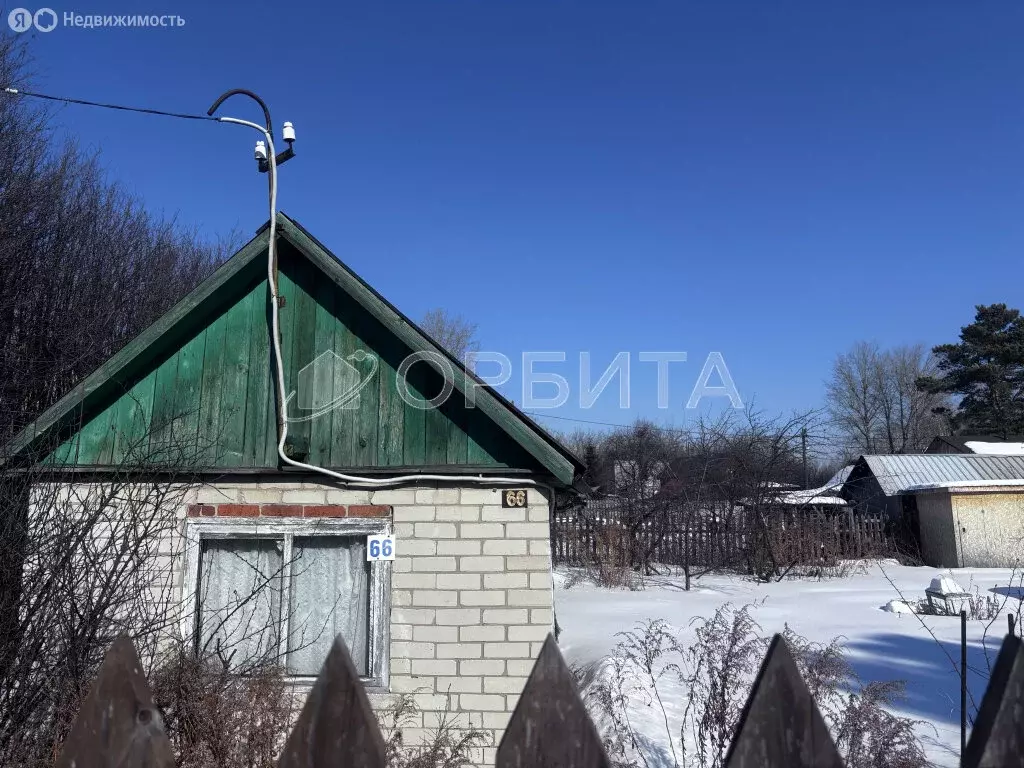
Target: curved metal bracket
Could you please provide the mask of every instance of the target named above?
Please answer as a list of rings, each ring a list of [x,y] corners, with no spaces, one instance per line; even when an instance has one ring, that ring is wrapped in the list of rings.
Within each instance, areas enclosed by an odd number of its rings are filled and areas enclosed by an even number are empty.
[[[269,108],[265,102],[255,93],[247,89],[232,89],[222,94],[210,107],[207,114],[212,117],[222,103],[232,96],[237,95],[247,96],[256,102],[261,108],[264,114],[266,130],[274,140],[273,125]],[[275,156],[275,161],[278,166],[295,156],[291,140],[289,140],[287,149]],[[258,166],[260,173],[268,173],[269,165],[266,160],[259,160]]]
[[[269,109],[265,102],[255,93],[247,89],[233,89],[226,92],[219,97],[208,110],[208,115],[212,117],[222,103],[232,96],[237,95],[244,95],[249,97],[258,103],[262,110],[264,115],[266,128],[273,139],[273,125]]]

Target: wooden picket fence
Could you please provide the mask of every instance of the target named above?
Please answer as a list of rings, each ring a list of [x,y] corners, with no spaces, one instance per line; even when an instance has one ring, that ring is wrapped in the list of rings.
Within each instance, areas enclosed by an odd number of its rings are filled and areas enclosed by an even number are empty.
[[[849,508],[769,509],[760,514],[747,510],[737,510],[723,519],[685,517],[666,509],[656,518],[631,527],[627,516],[619,515],[614,505],[604,502],[558,514],[551,523],[552,554],[556,565],[586,566],[602,559],[616,529],[628,530],[634,546],[651,554],[647,560],[669,566],[723,569],[742,567],[762,532],[766,532],[781,560],[787,564],[808,565],[831,564],[837,561],[892,555],[895,545],[887,532],[884,518],[881,514],[854,513]]]
[[[173,768],[173,754],[133,644],[122,637],[112,645],[58,759],[57,768]],[[725,768],[843,768],[843,763],[817,707],[782,636],[774,636],[747,701],[725,763]],[[496,768],[610,768],[610,762],[553,637],[547,638],[496,753]],[[339,638],[329,655],[279,758],[278,768],[385,768],[385,744],[365,691],[343,642]],[[1024,768],[1024,644],[1011,633],[1003,643],[970,738],[961,760],[961,768]]]

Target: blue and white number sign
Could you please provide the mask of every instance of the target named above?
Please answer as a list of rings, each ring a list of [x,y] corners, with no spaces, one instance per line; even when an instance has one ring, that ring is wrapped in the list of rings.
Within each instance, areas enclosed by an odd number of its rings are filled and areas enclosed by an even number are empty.
[[[391,560],[395,560],[395,538],[391,535],[367,535],[367,561]]]

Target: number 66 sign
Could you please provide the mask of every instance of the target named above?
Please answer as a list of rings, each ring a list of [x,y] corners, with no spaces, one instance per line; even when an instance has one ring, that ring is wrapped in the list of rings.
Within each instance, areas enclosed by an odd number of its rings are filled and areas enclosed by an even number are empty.
[[[395,560],[395,541],[393,536],[389,535],[367,535],[367,561],[391,560]]]

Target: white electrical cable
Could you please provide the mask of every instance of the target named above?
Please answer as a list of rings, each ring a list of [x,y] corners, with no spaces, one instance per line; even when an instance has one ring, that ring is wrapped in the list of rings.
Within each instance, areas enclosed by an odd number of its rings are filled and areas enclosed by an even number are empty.
[[[278,287],[274,267],[276,251],[276,223],[277,187],[275,149],[272,136],[265,127],[249,121],[227,117],[218,117],[218,121],[251,127],[264,135],[267,143],[268,159],[270,178],[270,217],[268,259],[268,277],[271,293],[271,315],[272,319],[271,342],[275,357],[277,400],[280,410],[278,415],[281,427],[277,450],[280,459],[285,463],[294,467],[321,474],[355,487],[377,487],[397,485],[413,482],[432,481],[451,482],[468,481],[480,484],[523,485],[548,489],[552,495],[549,504],[554,500],[554,489],[549,484],[529,479],[478,475],[441,475],[421,474],[400,476],[389,478],[376,478],[343,474],[326,468],[297,461],[287,456],[284,449],[287,436],[288,424],[286,387],[280,338],[279,301]]]

